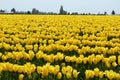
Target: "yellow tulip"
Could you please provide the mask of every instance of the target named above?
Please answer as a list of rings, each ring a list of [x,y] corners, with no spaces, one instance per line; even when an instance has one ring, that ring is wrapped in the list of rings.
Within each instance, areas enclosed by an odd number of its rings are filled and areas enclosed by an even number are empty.
[[[43,67],[42,74],[44,77],[48,76],[49,72],[48,74],[48,68],[47,67]]]
[[[4,64],[3,62],[3,64],[0,65],[2,66],[4,71],[8,71],[9,68],[8,67],[5,62]]]
[[[82,60],[79,56],[76,60],[77,65],[78,64],[81,64],[82,62]]]
[[[36,53],[38,49],[38,45],[36,43],[34,46],[34,50]]]
[[[77,58],[75,57],[77,56],[72,56],[70,60],[72,61],[70,62],[75,62]]]
[[[49,72],[50,73],[55,75],[56,73],[54,66],[49,66],[48,70]]]
[[[24,66],[19,66],[18,68],[18,72],[21,73],[22,73],[24,68],[22,67]]]
[[[30,58],[29,54],[25,53],[23,53],[24,58],[26,59],[30,59]]]
[[[21,74],[19,76],[19,80],[23,80],[24,76],[25,75]]]
[[[49,56],[49,60],[48,61],[52,63],[53,61],[54,63],[54,54],[52,54]]]
[[[58,55],[55,55],[54,58],[55,61],[58,61],[59,57]]]
[[[38,51],[36,54],[36,58],[38,59],[42,58],[44,53],[42,51]]]
[[[82,54],[81,49],[78,49],[78,54],[81,55]]]
[[[120,66],[120,54],[118,57],[118,63]]]
[[[57,78],[60,80],[62,77],[62,73],[60,72],[57,74]]]
[[[66,72],[66,67],[62,67],[62,74],[66,74],[67,70]]]
[[[93,71],[91,71],[91,78],[94,78],[95,74],[95,72]]]
[[[86,64],[88,59],[88,58],[85,57],[83,60],[83,63]]]
[[[32,50],[33,49],[33,45],[25,45],[26,50]]]
[[[62,63],[62,67],[65,67],[67,65],[64,63]]]
[[[111,64],[115,67],[118,65],[116,64],[118,63],[114,62]]]
[[[1,58],[2,54],[0,51],[0,56]]]
[[[89,79],[90,77],[90,73],[91,75],[90,70],[86,70],[85,73],[86,79]]]
[[[98,68],[94,68],[95,76],[98,77],[99,73],[99,69]]]
[[[13,70],[14,72],[18,71],[18,65],[16,64],[14,65],[13,66]]]
[[[102,71],[99,72],[99,77],[102,78],[103,78],[103,74],[104,75]]]
[[[93,61],[92,59],[95,59],[90,56],[88,58],[88,63],[91,65]]]
[[[4,54],[2,57],[3,62],[4,61],[8,59],[7,58]]]
[[[68,72],[66,74],[67,79],[70,79],[71,78],[71,74],[72,73]]]
[[[111,66],[109,62],[108,61],[104,64],[106,64],[107,68],[111,68],[109,67]]]
[[[108,79],[113,80],[114,76],[114,74],[112,73],[110,73],[107,75]]]
[[[60,54],[59,59],[60,61],[64,59],[64,54]]]
[[[66,62],[70,62],[70,58],[71,60],[70,56],[66,56],[65,59]]]
[[[12,56],[12,53],[8,52],[9,53],[5,56],[9,59],[12,58],[13,54]]]
[[[93,63],[95,64],[99,63],[98,62],[97,58],[93,58]]]
[[[4,47],[3,46],[3,45],[4,44],[0,43],[0,48]],[[0,37],[0,39],[1,39],[1,38]],[[2,41],[1,40],[1,42],[2,42]]]
[[[119,80],[120,78],[120,74],[118,73],[116,73],[115,77]]]
[[[3,67],[0,66],[0,75],[3,70]]]
[[[30,60],[32,60],[33,59],[35,55],[33,51],[31,49],[29,52]]]
[[[77,78],[79,73],[81,72],[76,72],[78,71],[74,69],[73,72],[74,79],[75,78]]]
[[[67,72],[71,73],[73,69],[71,66],[67,66],[66,69]]]
[[[113,62],[116,61],[116,56],[110,56],[109,58],[109,62]]]

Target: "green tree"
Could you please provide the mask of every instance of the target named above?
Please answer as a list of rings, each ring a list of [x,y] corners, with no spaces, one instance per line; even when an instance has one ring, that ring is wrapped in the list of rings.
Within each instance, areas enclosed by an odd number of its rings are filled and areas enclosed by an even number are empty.
[[[29,11],[27,11],[27,14],[31,14],[31,12]]]
[[[32,9],[32,14],[39,14],[39,10],[38,10],[35,8]]]
[[[16,12],[15,8],[12,8],[11,11],[11,13],[16,13]]]
[[[62,5],[60,8],[60,13],[58,14],[66,15],[67,13],[68,12],[64,10]]]
[[[63,6],[61,6],[60,9],[60,14],[63,14],[64,13]]]
[[[115,11],[114,10],[110,13],[113,15],[115,15]]]
[[[1,8],[0,13],[5,13],[5,10],[2,10]]]
[[[107,12],[105,10],[104,15],[107,15]]]

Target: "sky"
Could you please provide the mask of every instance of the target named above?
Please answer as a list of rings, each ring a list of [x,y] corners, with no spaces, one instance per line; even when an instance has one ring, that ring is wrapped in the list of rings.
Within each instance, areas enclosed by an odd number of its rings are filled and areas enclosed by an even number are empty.
[[[120,13],[120,0],[0,0],[0,9],[3,9],[9,11],[13,8],[14,8],[18,11],[29,11],[27,10],[31,11],[34,8],[38,9],[39,11],[48,12],[55,12],[59,13],[60,6],[63,5],[64,10],[68,11],[66,12],[71,12],[86,13],[104,13],[106,11],[107,13],[111,13],[113,9],[114,10],[115,10],[116,13]]]

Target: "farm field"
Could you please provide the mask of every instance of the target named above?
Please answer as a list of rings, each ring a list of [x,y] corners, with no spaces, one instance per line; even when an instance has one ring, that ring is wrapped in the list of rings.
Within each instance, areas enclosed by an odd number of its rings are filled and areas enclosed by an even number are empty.
[[[54,15],[0,15],[0,80],[120,80],[120,16],[72,16],[58,15],[60,16]]]

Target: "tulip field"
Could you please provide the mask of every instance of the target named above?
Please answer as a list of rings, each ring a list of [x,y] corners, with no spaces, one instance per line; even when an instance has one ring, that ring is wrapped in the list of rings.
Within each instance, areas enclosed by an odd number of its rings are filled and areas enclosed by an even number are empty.
[[[120,80],[120,16],[85,16],[63,15],[0,15],[0,80]]]

